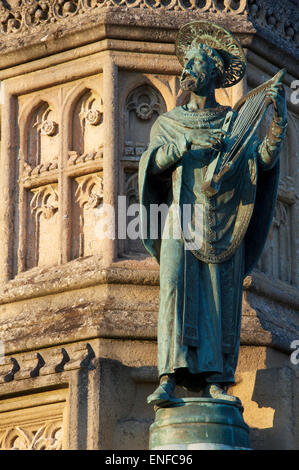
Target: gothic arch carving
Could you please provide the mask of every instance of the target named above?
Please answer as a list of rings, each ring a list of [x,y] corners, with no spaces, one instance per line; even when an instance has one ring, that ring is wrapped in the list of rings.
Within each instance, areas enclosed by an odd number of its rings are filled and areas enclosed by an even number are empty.
[[[68,144],[69,158],[73,164],[77,162],[79,157],[88,156],[86,155],[92,153],[96,154],[101,146],[102,136],[103,108],[103,102],[101,96],[93,89],[82,85],[76,87],[70,91],[66,98],[62,116],[63,121],[68,123],[67,136],[66,140]]]
[[[162,113],[166,111],[166,104],[160,92],[153,86],[143,82],[143,84],[136,87],[129,93],[126,95],[126,99],[123,104],[123,121],[124,123],[122,132],[124,133],[123,138],[124,144],[122,154],[122,159],[129,160],[138,160],[148,145],[150,132],[152,126],[158,116]]]
[[[54,179],[57,179],[56,171],[58,168],[58,162],[60,151],[60,136],[59,119],[56,110],[52,103],[38,95],[31,100],[23,102],[21,108],[18,121],[20,137],[19,158],[19,178],[27,189],[38,184],[40,176],[45,176],[51,174]]]
[[[270,233],[261,257],[257,266],[261,271],[272,277],[291,284],[298,284],[296,250],[297,252],[296,241],[292,236],[298,223],[297,220],[296,209],[298,197],[298,182],[294,176],[296,173],[296,159],[294,159],[294,150],[296,143],[298,128],[297,119],[289,111],[288,116],[288,129],[281,156],[281,174],[277,202],[273,221]],[[267,120],[263,126],[262,133],[264,135],[267,128],[271,123],[272,115],[268,114]]]
[[[93,174],[81,175],[73,180],[73,198],[72,221],[72,259],[91,255],[102,250],[102,241],[97,234],[97,225],[99,222],[99,209],[103,201],[103,172],[91,173]]]
[[[28,205],[28,209],[27,233],[28,231],[27,240],[28,242],[26,248],[27,254],[26,267],[31,268],[37,266],[52,264],[58,262],[59,231],[57,231],[58,216],[59,204],[58,187],[57,183],[54,183],[34,188],[29,191]],[[48,249],[51,245],[51,250]]]
[[[44,99],[40,96],[36,96],[30,101],[25,103],[19,114],[18,125],[19,123],[20,137],[20,152],[28,164],[28,150],[27,145],[30,138],[30,134],[37,134],[39,133],[53,137],[59,130],[58,120],[55,106],[48,99]]]
[[[33,96],[30,101],[26,101],[23,105],[19,112],[19,125],[23,125],[24,129],[27,130],[28,123],[31,116],[42,104],[47,103],[49,107],[55,111],[56,107],[53,101],[47,97],[44,97],[40,94]]]
[[[141,74],[138,75],[133,77],[128,80],[125,80],[122,86],[122,91],[119,102],[121,110],[124,110],[126,102],[131,93],[135,90],[140,87],[147,86],[154,89],[161,97],[163,105],[163,113],[171,109],[171,105],[170,101],[172,98],[171,93],[169,89],[165,83],[154,76],[148,76]]]
[[[159,115],[167,111],[167,106],[163,95],[160,90],[162,84],[157,81],[159,88],[155,86],[149,78],[141,75],[136,79],[131,81],[130,77],[122,92],[122,97],[120,101],[121,121],[123,123],[121,127],[121,143],[120,154],[121,166],[120,193],[126,196],[127,205],[138,203],[138,180],[137,176],[139,159],[148,145],[152,126]],[[144,248],[140,240],[127,240],[120,242],[119,251],[144,253]],[[127,222],[131,220],[130,216]]]

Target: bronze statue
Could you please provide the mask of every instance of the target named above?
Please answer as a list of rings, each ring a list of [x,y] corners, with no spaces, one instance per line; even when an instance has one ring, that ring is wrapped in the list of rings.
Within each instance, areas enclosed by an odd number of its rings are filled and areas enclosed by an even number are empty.
[[[182,88],[190,92],[190,102],[160,116],[152,127],[149,149],[142,156],[139,173],[140,202],[145,206],[148,218],[150,205],[166,203],[169,207],[166,224],[171,236],[164,237],[162,224],[158,239],[151,239],[143,235],[145,247],[160,262],[160,306],[158,322],[158,365],[160,385],[148,398],[148,403],[159,405],[173,399],[176,384],[185,386],[189,390],[202,391],[203,396],[233,401],[239,400],[227,393],[228,386],[233,383],[239,349],[243,283],[244,278],[256,263],[261,253],[270,227],[276,200],[279,172],[279,155],[287,127],[285,94],[281,81],[283,72],[245,96],[233,109],[219,105],[215,98],[215,89],[232,86],[244,77],[246,65],[244,53],[239,41],[226,29],[208,21],[196,21],[183,26],[179,32],[176,44],[176,53],[183,67],[180,83]],[[189,250],[182,226],[182,211],[177,211],[185,204],[192,207],[191,225],[194,229],[195,205],[202,207],[202,243],[195,242]],[[260,141],[257,135],[257,129],[270,103],[274,105],[272,124],[266,136]],[[181,238],[173,236],[179,230]]]

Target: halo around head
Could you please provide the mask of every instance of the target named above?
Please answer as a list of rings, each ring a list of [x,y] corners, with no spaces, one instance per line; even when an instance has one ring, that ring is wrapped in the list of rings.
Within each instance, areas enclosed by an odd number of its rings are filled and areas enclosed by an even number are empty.
[[[184,57],[187,51],[197,45],[204,44],[215,50],[220,56],[224,63],[224,72],[216,84],[216,88],[228,87],[232,86],[239,82],[244,76],[246,68],[246,61],[244,51],[238,40],[226,29],[212,22],[203,20],[189,23],[183,26],[179,31],[176,40],[176,54],[181,64],[184,65]]]

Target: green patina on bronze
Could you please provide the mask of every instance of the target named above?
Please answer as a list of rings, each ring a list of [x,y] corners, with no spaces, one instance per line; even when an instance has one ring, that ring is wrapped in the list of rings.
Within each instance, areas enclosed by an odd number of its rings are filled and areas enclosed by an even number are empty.
[[[161,447],[172,447],[176,445],[186,445],[203,443],[221,446],[227,446],[236,449],[250,449],[249,434],[249,429],[242,417],[242,407],[238,404],[207,398],[189,398],[184,399],[178,399],[174,402],[166,407],[159,407],[156,411],[156,417],[155,421],[150,428],[150,449],[157,450]]]
[[[181,78],[181,86],[192,93],[189,103],[178,107],[158,118],[151,131],[150,144],[140,161],[139,172],[140,201],[146,207],[147,228],[150,224],[150,205],[166,203],[172,209],[168,212],[166,228],[172,234],[182,230],[182,220],[176,209],[189,204],[193,209],[191,225],[194,229],[195,206],[201,204],[203,243],[186,250],[186,240],[183,236],[179,239],[173,236],[163,237],[163,227],[159,226],[157,239],[151,239],[146,232],[143,236],[145,246],[160,264],[160,306],[158,324],[158,369],[162,381],[159,387],[148,399],[148,403],[159,404],[172,398],[175,384],[183,385],[192,390],[208,390],[205,395],[213,399],[210,384],[219,384],[224,387],[233,382],[238,356],[240,332],[243,280],[258,260],[266,240],[274,213],[279,177],[279,156],[286,128],[286,109],[284,91],[280,83],[283,73],[253,93],[235,109],[218,105],[215,99],[215,87],[235,85],[245,73],[245,60],[241,45],[228,31],[223,29],[223,41],[221,40],[222,28],[209,22],[200,21],[184,26],[179,34],[176,46],[179,59],[184,66]],[[254,118],[264,101],[267,105],[260,114],[260,121],[269,102],[274,103],[274,116],[268,133],[261,142],[257,136]],[[238,138],[241,143],[234,159],[228,160]],[[224,392],[216,397],[224,399],[228,396]],[[236,122],[236,132],[231,131]]]

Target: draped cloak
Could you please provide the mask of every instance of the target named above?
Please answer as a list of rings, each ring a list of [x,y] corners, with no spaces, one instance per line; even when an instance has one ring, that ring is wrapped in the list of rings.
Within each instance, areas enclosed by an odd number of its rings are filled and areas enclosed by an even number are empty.
[[[223,381],[232,381],[238,352],[243,280],[257,262],[266,240],[273,216],[277,194],[279,175],[279,163],[266,169],[259,162],[258,147],[260,143],[256,136],[243,152],[235,166],[224,178],[217,193],[209,198],[202,190],[202,185],[208,165],[216,155],[215,151],[193,146],[186,152],[186,136],[192,129],[221,128],[229,107],[213,113],[205,112],[193,113],[178,107],[160,116],[152,127],[149,147],[142,156],[139,168],[139,180],[140,202],[146,210],[141,212],[144,246],[160,262],[162,245],[163,259],[160,266],[160,284],[161,288],[158,330],[159,362],[159,374],[170,373],[179,368],[186,367],[193,373],[208,372],[224,374]],[[182,228],[183,224],[181,217],[184,205],[188,204],[193,208],[198,204],[201,208],[201,225],[202,243],[186,250],[186,240],[179,241],[162,239],[163,226],[159,224],[157,237],[149,238],[151,204],[163,204],[181,208],[178,225]],[[230,366],[226,371],[222,355],[231,356]],[[196,211],[192,210],[191,227],[195,230]],[[169,215],[172,226],[176,226],[175,215]]]

